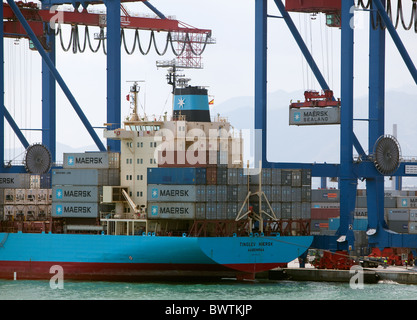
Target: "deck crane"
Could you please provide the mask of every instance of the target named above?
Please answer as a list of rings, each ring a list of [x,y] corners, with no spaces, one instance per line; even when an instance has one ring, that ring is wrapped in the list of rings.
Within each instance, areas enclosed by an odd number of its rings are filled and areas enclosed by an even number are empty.
[[[401,157],[399,145],[395,138],[385,134],[384,126],[385,90],[385,37],[388,32],[411,76],[417,85],[417,70],[396,29],[400,16],[404,29],[411,29],[412,25],[417,33],[417,4],[413,0],[410,24],[405,23],[402,10],[397,10],[397,19],[395,25],[390,18],[393,0],[356,1],[352,0],[310,0],[306,1],[290,0],[273,0],[276,6],[315,76],[323,91],[330,89],[288,12],[323,12],[327,14],[328,26],[338,26],[340,21],[341,37],[341,112],[340,135],[340,164],[298,163],[273,163],[266,160],[267,106],[267,60],[268,18],[277,16],[268,15],[268,0],[255,0],[255,129],[262,133],[256,139],[256,153],[264,168],[311,168],[313,177],[338,177],[340,184],[340,225],[335,236],[316,236],[311,247],[348,253],[354,247],[354,237],[352,227],[358,179],[366,180],[368,216],[368,226],[367,233],[369,246],[381,249],[386,248],[404,248],[417,249],[417,234],[399,234],[389,230],[384,219],[384,176],[417,176],[417,163],[404,161]],[[363,148],[353,129],[354,51],[354,29],[351,25],[356,10],[363,6],[370,15],[369,32],[369,99],[368,148]],[[352,155],[354,147],[359,155],[357,162]]]
[[[176,56],[180,56],[199,41],[204,48],[198,51],[191,49],[192,54],[187,57],[192,60],[193,55],[199,57],[204,49],[206,44],[213,43],[211,36],[211,30],[195,28],[177,20],[168,18],[146,0],[135,1],[142,3],[155,13],[155,18],[129,16],[122,4],[129,1],[120,0],[100,1],[79,1],[75,3],[67,0],[42,0],[40,9],[36,3],[9,0],[0,4],[0,61],[4,60],[3,44],[6,37],[30,39],[34,47],[42,57],[42,142],[50,151],[54,163],[56,155],[56,122],[55,118],[56,108],[55,85],[58,83],[97,146],[98,150],[120,151],[119,141],[109,140],[106,148],[101,141],[78,103],[55,66],[55,31],[50,22],[62,23],[71,25],[72,36],[78,37],[77,27],[81,25],[86,26],[86,35],[89,26],[100,27],[99,45],[106,43],[107,67],[107,129],[120,127],[121,115],[121,55],[120,44],[123,39],[123,29],[148,30],[152,32],[167,32],[166,47],[160,55],[166,53],[169,44]],[[29,146],[28,142],[4,104],[4,96],[2,93],[0,104],[0,128],[4,129],[4,119],[6,119],[25,148]],[[87,11],[88,6],[105,3],[107,13],[101,14]],[[24,166],[15,166],[9,167],[0,166],[0,172],[18,173],[25,172]],[[77,9],[71,12],[56,11],[55,6],[71,4]],[[4,164],[4,139],[0,140],[0,162]],[[4,72],[2,64],[0,75],[0,87],[4,88]],[[90,38],[84,40],[84,49],[88,40],[91,51],[98,51],[91,46]],[[81,47],[79,42],[75,41],[73,47],[74,52]],[[108,29],[104,37],[104,28]],[[178,43],[175,50],[173,43]],[[81,5],[82,11],[77,10]],[[150,41],[154,41],[152,35]],[[124,15],[120,14],[121,9]]]

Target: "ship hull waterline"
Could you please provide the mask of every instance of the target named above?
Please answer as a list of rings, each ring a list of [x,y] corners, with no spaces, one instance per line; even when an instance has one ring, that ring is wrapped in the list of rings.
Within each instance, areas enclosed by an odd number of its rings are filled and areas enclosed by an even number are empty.
[[[0,233],[0,279],[51,279],[58,267],[64,279],[83,280],[101,280],[132,281],[166,279],[202,279],[235,277],[241,274],[254,274],[272,269],[295,259],[305,252],[311,244],[313,237],[309,236],[271,237],[175,237],[62,234]]]

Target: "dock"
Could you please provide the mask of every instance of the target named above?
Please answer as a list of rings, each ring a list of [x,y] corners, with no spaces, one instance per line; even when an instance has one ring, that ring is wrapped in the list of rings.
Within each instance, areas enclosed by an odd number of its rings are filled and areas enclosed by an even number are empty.
[[[281,269],[276,269],[268,271],[268,280],[275,280],[306,281],[325,282],[342,282],[349,283],[355,273],[348,270],[319,269],[309,268],[283,268]],[[417,284],[417,269],[413,268],[389,268],[363,268],[363,281],[367,284],[374,284],[382,281],[390,281],[402,284]]]

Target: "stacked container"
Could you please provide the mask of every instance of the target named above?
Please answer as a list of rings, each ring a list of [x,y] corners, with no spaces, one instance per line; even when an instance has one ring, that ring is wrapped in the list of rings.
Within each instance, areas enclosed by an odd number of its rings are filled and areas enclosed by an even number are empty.
[[[309,220],[311,215],[311,170],[299,169],[287,169],[263,168],[260,175],[250,176],[251,191],[255,192],[259,191],[259,183],[261,183],[261,188],[272,208],[270,208],[264,198],[262,200],[262,210],[270,214],[272,209],[278,219],[291,220]],[[259,209],[259,196],[251,197],[251,206],[252,204],[256,213]]]
[[[120,172],[118,168],[117,156],[113,153],[101,152],[92,152],[90,153],[78,153],[64,154],[64,162],[63,169],[52,169],[52,216],[56,218],[97,218],[100,210],[100,196],[101,198],[104,186],[120,185]]]
[[[390,230],[400,233],[417,233],[416,226],[417,202],[416,191],[396,190],[386,190],[384,200],[384,217]],[[340,223],[340,194],[338,189],[319,189],[317,190],[312,190],[312,231],[322,233],[327,230],[336,231]],[[354,216],[353,230],[366,231],[368,224],[368,215],[366,190],[357,190],[356,205]]]
[[[193,219],[202,220],[206,219],[213,220],[234,220],[247,194],[247,185],[243,186],[243,169],[233,168],[228,168],[225,166],[203,168],[197,167],[184,167],[168,168],[164,167],[154,168],[149,168],[147,173],[148,181],[148,218],[153,219]],[[168,211],[171,215],[167,215]]]

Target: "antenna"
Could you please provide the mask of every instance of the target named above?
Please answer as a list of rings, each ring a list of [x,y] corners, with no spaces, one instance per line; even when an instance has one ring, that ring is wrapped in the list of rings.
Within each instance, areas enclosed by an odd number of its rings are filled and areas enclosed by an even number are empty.
[[[127,96],[127,100],[130,101],[131,105],[133,106],[133,109],[131,117],[129,120],[132,121],[138,121],[139,119],[137,112],[137,108],[138,94],[140,91],[140,87],[137,82],[145,82],[145,80],[132,80],[128,81],[125,81],[129,83],[133,82],[133,84],[130,88],[130,92]],[[145,112],[145,108],[143,108],[144,110],[144,114]],[[132,98],[132,101],[129,100]]]

